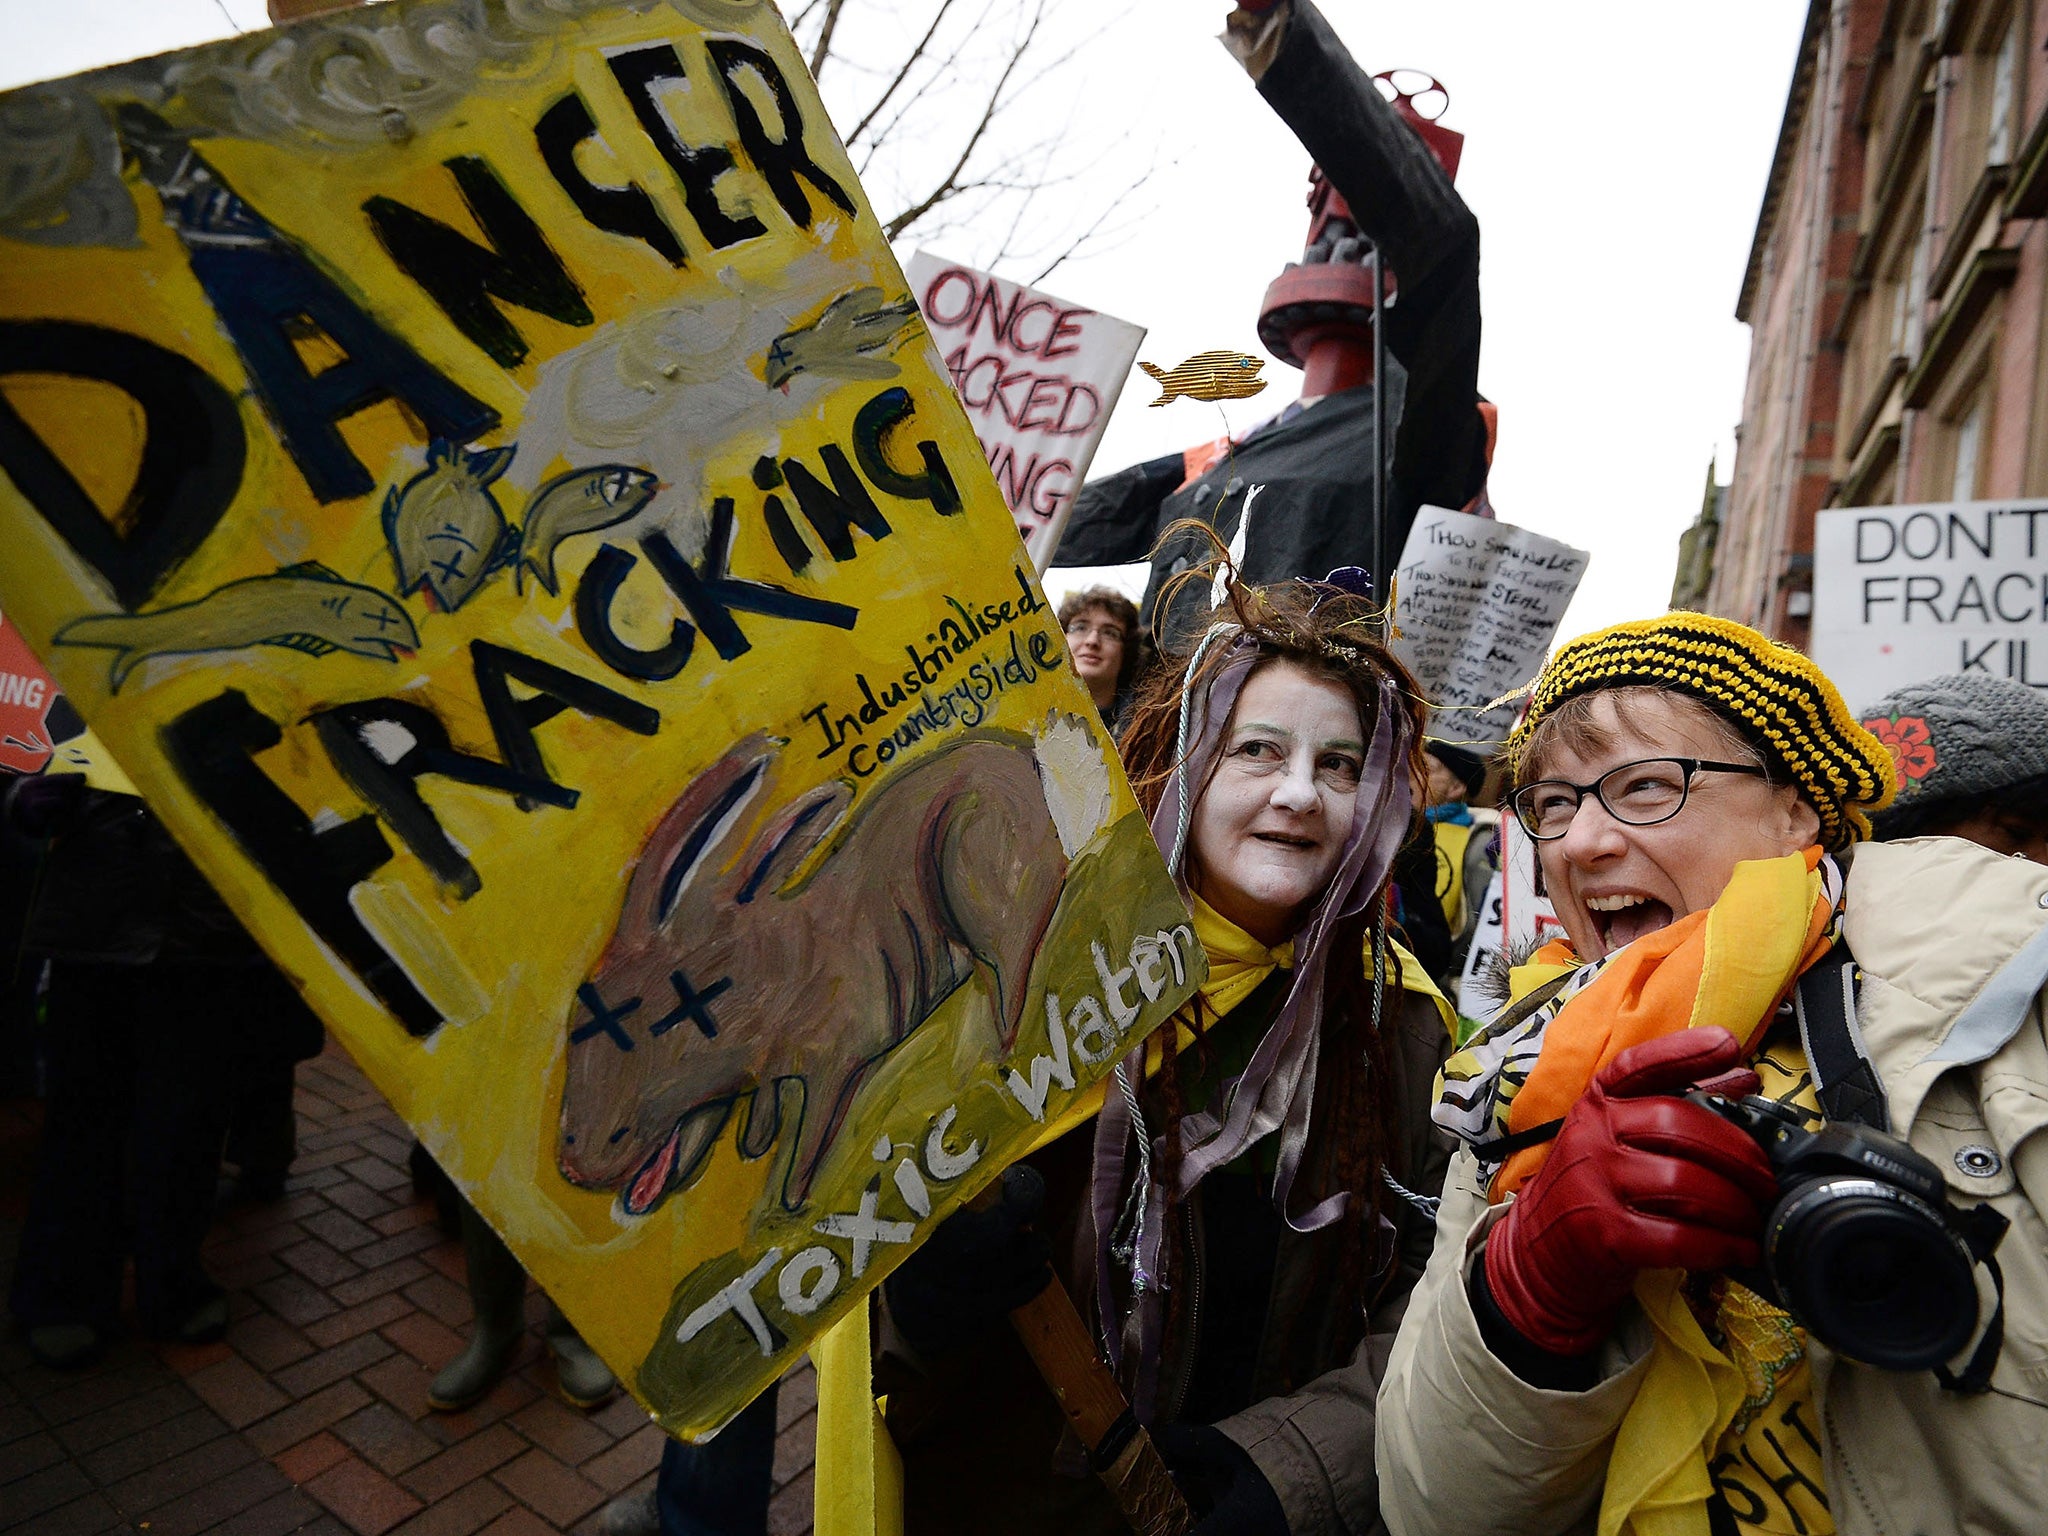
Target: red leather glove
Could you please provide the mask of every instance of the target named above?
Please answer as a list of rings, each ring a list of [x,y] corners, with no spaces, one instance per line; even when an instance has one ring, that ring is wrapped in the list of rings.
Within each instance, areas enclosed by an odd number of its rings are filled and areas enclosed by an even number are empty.
[[[1501,1315],[1517,1332],[1544,1350],[1560,1355],[1584,1354],[1605,1338],[1639,1271],[1653,1269],[1711,1270],[1756,1263],[1765,1216],[1776,1197],[1776,1181],[1763,1152],[1750,1137],[1701,1106],[1675,1096],[1710,1078],[1714,1091],[1736,1095],[1756,1091],[1757,1079],[1742,1067],[1742,1048],[1726,1030],[1687,1029],[1622,1051],[1601,1073],[1567,1115],[1548,1158],[1488,1236],[1484,1256],[1486,1284]]]
[[[1274,8],[1281,0],[1236,0],[1237,8],[1253,15],[1260,15]]]

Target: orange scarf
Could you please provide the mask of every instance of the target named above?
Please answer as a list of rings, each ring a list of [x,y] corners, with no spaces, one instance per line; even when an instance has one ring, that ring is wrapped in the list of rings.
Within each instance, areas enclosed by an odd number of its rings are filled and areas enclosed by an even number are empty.
[[[1834,909],[1818,870],[1822,851],[1816,845],[1799,854],[1740,863],[1718,901],[1628,945],[1608,961],[1601,975],[1567,1002],[1545,1029],[1540,1057],[1509,1107],[1508,1132],[1519,1133],[1563,1117],[1602,1068],[1629,1046],[1686,1028],[1719,1025],[1752,1050],[1805,969],[1829,949]],[[1489,1195],[1495,1204],[1520,1188],[1543,1164],[1551,1145],[1547,1142],[1513,1153],[1495,1176]]]

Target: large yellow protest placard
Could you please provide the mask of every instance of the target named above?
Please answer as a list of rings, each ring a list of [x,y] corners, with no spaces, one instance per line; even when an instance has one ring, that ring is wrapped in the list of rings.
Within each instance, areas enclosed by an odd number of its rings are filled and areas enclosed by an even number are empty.
[[[0,603],[185,846],[572,1320],[671,1429],[697,1434],[727,1418],[1190,991],[1203,961],[907,289],[778,15],[764,0],[407,0],[0,95]]]

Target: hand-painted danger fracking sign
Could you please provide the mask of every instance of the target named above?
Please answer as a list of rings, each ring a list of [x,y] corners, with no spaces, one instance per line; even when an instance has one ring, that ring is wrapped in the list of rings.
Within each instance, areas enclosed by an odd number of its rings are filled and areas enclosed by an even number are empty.
[[[1203,962],[946,375],[787,32],[767,0],[489,0],[374,7],[0,96],[0,602],[187,849],[577,1326],[670,1428],[702,1433],[746,1401],[1192,989]]]

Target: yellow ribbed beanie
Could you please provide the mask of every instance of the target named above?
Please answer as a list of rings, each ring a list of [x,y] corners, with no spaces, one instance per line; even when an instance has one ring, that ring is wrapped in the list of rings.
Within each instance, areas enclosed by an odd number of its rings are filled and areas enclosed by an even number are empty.
[[[1885,747],[1857,721],[1832,682],[1802,653],[1732,620],[1676,610],[1658,618],[1621,623],[1575,639],[1557,652],[1534,685],[1529,710],[1510,738],[1507,749],[1509,772],[1519,781],[1522,759],[1532,733],[1549,712],[1571,697],[1612,688],[1647,687],[1679,692],[1716,710],[1777,761],[1820,813],[1823,844],[1833,851],[1870,835],[1868,813],[1890,803],[1896,783],[1893,762]]]

